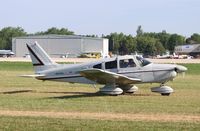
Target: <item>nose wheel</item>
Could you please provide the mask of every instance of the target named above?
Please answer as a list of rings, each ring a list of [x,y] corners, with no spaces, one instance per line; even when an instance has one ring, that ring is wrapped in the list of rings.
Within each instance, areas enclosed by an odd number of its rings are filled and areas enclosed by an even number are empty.
[[[151,88],[151,91],[157,93],[159,93],[163,96],[168,96],[175,91],[171,88],[171,87],[163,85],[162,83],[159,87],[155,87]]]

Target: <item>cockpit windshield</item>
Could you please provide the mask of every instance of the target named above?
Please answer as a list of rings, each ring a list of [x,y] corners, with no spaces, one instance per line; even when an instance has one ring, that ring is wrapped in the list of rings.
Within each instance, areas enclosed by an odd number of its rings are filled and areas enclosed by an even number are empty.
[[[151,62],[141,57],[137,56],[136,55],[136,60],[137,58],[138,62],[142,67],[147,65],[151,63]]]

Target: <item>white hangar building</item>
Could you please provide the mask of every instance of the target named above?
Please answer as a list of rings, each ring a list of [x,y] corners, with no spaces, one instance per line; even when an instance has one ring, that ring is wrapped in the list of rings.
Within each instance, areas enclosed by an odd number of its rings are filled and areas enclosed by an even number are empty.
[[[108,56],[108,48],[109,50],[108,43],[108,39],[102,38],[85,37],[81,36],[65,35],[44,35],[40,36],[35,36],[17,37],[12,39],[12,50],[15,54],[16,57],[23,57],[30,53],[28,51],[25,43],[33,43],[36,41],[40,44],[43,49],[52,57],[60,57],[64,55],[68,55],[70,57],[76,57],[86,53],[100,53],[102,57]]]

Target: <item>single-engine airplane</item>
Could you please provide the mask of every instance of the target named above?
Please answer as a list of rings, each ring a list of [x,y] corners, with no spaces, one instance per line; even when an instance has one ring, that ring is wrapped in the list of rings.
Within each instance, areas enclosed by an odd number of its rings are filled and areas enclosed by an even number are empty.
[[[23,77],[32,77],[40,80],[47,81],[45,80],[64,82],[74,83],[97,84],[102,84],[106,86],[100,88],[100,92],[105,94],[112,95],[119,95],[125,93],[135,93],[138,89],[134,84],[147,83],[160,83],[160,86],[151,88],[151,91],[159,93],[162,95],[170,95],[174,90],[170,87],[164,84],[169,81],[174,79],[177,75],[177,73],[181,73],[187,71],[187,68],[183,66],[174,64],[156,64],[152,63],[145,59],[135,55],[117,56],[117,57],[102,59],[95,62],[84,63],[80,64],[72,64],[74,65],[66,64],[58,64],[52,61],[50,57],[46,53],[36,41],[34,44],[26,44],[29,51],[35,71],[35,75],[23,75]]]

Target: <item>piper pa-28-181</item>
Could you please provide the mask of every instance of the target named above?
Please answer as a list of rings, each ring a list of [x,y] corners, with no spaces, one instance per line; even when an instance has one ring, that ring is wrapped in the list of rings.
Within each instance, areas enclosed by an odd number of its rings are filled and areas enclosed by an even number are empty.
[[[171,87],[163,85],[167,82],[174,79],[177,75],[177,73],[181,73],[187,71],[187,68],[183,66],[174,64],[156,64],[152,63],[145,59],[138,56],[133,55],[119,56],[111,58],[102,59],[95,62],[84,63],[80,64],[72,64],[74,65],[66,64],[58,64],[52,61],[50,57],[47,54],[40,46],[36,41],[34,44],[26,44],[29,51],[35,71],[35,75],[22,75],[25,77],[33,77],[39,80],[47,81],[45,80],[64,82],[74,83],[97,84],[101,84],[106,86],[100,88],[100,92],[105,94],[112,95],[119,95],[125,93],[135,93],[138,89],[134,84],[147,83],[160,83],[160,86],[151,88],[151,91],[159,93],[162,95],[169,95],[174,91]]]

